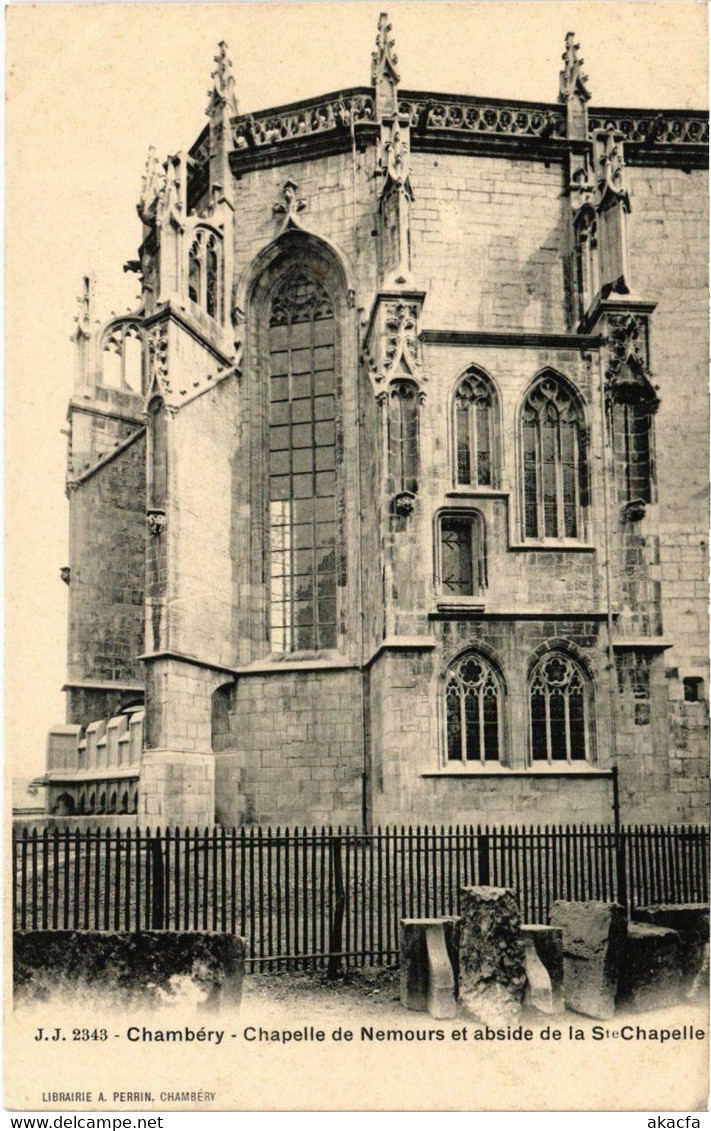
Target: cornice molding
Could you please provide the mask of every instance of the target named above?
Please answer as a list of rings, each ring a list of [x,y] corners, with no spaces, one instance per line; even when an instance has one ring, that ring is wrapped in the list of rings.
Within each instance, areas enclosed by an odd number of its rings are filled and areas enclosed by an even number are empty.
[[[423,329],[419,335],[421,341],[426,344],[438,344],[460,346],[499,347],[508,348],[545,348],[576,351],[583,350],[599,350],[603,340],[598,336],[586,333],[545,333],[526,331],[488,331]]]

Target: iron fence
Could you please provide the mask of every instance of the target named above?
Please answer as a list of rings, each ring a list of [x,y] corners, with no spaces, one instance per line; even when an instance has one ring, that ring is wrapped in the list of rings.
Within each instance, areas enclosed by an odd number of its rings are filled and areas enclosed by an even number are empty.
[[[524,923],[547,923],[553,899],[620,901],[632,907],[660,903],[708,902],[708,830],[698,826],[624,826],[617,836],[612,826],[526,826],[386,827],[368,833],[348,828],[108,830],[13,830],[13,928],[23,930],[210,930],[245,935],[248,945],[248,970],[305,966],[334,970],[338,965],[391,964],[399,960],[399,919],[457,915],[462,886],[485,884],[515,889]]]

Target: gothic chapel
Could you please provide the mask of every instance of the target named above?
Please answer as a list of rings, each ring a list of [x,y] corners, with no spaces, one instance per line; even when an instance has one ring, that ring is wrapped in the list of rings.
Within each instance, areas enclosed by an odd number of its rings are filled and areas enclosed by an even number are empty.
[[[77,369],[69,408],[68,495],[70,523],[67,723],[50,730],[45,784],[49,813],[134,815],[143,824],[470,822],[610,822],[615,793],[625,821],[703,821],[706,801],[707,262],[706,232],[708,117],[704,112],[594,107],[573,34],[566,36],[557,102],[537,103],[403,90],[387,16],[380,17],[369,85],[247,115],[240,114],[226,43],[218,48],[206,124],[190,149],[161,161],[150,151],[137,207],[143,230],[137,258],[125,265],[142,279],[140,309],[103,323],[96,317],[93,277],[85,277],[75,335]]]

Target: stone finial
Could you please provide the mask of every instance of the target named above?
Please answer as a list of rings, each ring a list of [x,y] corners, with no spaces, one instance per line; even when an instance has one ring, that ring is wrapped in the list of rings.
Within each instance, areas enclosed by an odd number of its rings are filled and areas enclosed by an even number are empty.
[[[82,277],[81,291],[76,300],[78,309],[75,319],[78,334],[89,337],[95,327],[96,320],[95,315],[95,304],[96,278],[92,271]]]
[[[560,73],[560,84],[559,101],[565,103],[576,96],[586,102],[590,99],[590,93],[587,87],[588,76],[582,73],[583,59],[578,57],[579,44],[575,42],[575,36],[573,32],[567,32],[565,39],[565,50],[562,56],[564,66]]]
[[[227,53],[227,43],[223,40],[218,43],[218,53],[214,57],[216,67],[211,76],[213,80],[213,89],[208,92],[209,102],[205,113],[211,117],[219,110],[225,108],[228,114],[238,114],[238,104],[235,92],[235,82],[232,71],[232,62]]]
[[[144,223],[150,223],[150,213],[156,199],[162,191],[165,179],[164,171],[157,155],[155,147],[150,145],[148,151],[143,176],[142,176],[140,197],[137,209],[139,216]]]
[[[381,120],[383,116],[394,116],[397,112],[397,88],[400,78],[396,69],[397,57],[393,51],[395,41],[390,37],[391,25],[388,21],[387,13],[380,13],[376,43],[376,50],[372,53],[371,82],[375,89],[376,107],[376,117]]]

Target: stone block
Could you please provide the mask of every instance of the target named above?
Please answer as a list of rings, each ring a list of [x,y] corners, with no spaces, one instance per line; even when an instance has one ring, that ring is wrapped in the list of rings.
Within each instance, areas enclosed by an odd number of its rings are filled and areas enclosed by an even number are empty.
[[[627,930],[626,914],[621,906],[597,901],[577,902],[555,901],[551,908],[551,925],[562,930],[564,974],[564,992],[566,1005],[577,1012],[596,1018],[607,1019],[614,1015],[615,1001]]]
[[[429,1012],[431,1016],[442,1019],[457,1016],[458,953],[459,919],[454,916],[435,919],[400,920],[400,996],[402,1004],[408,1009]]]
[[[526,984],[524,992],[524,1004],[533,1008],[544,1014],[552,1015],[555,1011],[551,980],[546,968],[538,956],[534,941],[530,936],[524,937]]]
[[[629,1011],[635,1012],[670,1006],[682,1000],[684,995],[684,982],[681,957],[681,942],[677,932],[668,928],[633,922],[628,925],[627,938],[618,986],[617,1004]]]
[[[521,928],[524,943],[532,942],[538,957],[547,971],[550,979],[554,1013],[562,1012],[564,1008],[563,975],[563,946],[561,930],[547,925],[525,924]]]
[[[681,962],[684,975],[691,983],[704,965],[704,953],[709,941],[709,907],[703,904],[661,904],[635,909],[632,916],[635,921],[673,929],[678,933],[681,947]]]
[[[209,1008],[223,1006],[238,1007],[241,1001],[246,949],[246,939],[217,932],[173,931],[111,932],[97,931],[40,931],[14,932],[13,939],[13,975],[16,998],[41,999],[54,992],[66,998],[93,993],[124,1008],[131,1000],[138,1004],[146,1000],[164,1004],[185,998],[187,1002]]]
[[[460,1002],[470,1014],[486,1024],[514,1023],[520,1015],[526,979],[525,966],[525,951],[521,930],[520,915],[514,892],[509,889],[480,886],[461,889],[461,920],[459,954],[459,970]]]

